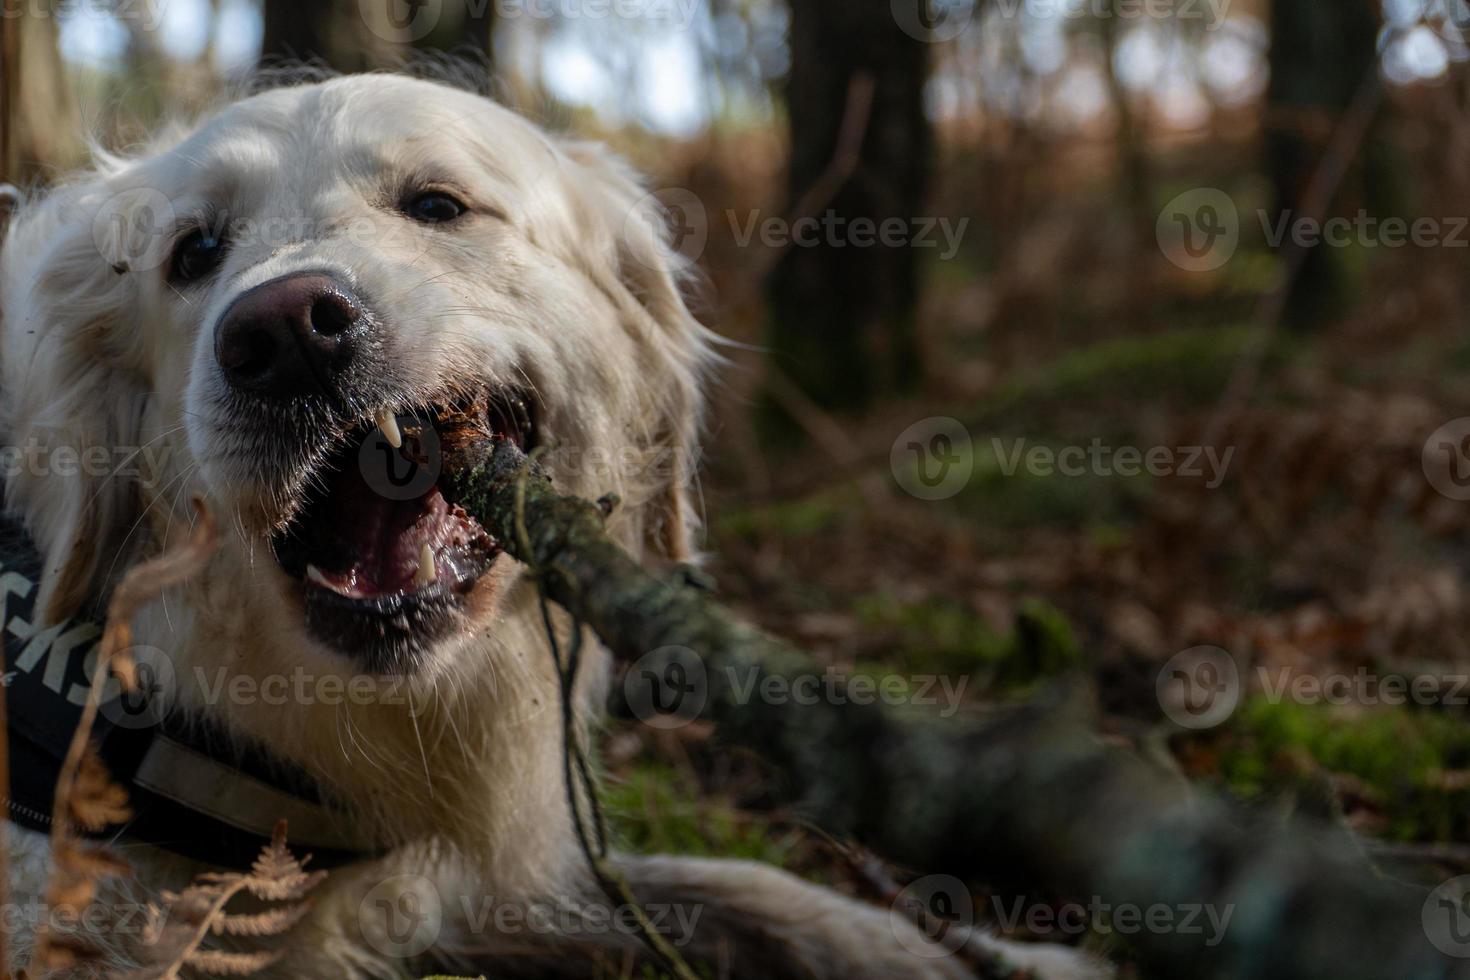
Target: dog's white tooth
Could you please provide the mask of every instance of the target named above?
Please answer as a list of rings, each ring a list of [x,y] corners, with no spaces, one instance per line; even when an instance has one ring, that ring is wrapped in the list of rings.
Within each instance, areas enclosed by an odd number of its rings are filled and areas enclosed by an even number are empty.
[[[394,449],[402,447],[402,434],[394,413],[389,410],[385,410],[377,416],[376,421],[386,440]]]
[[[326,588],[335,590],[335,586],[330,582],[322,571],[316,565],[308,564],[306,568],[306,576],[307,580],[316,585]]]
[[[414,576],[415,585],[421,586],[433,583],[437,578],[437,571],[433,554],[429,545],[425,543],[421,548],[419,563]]]

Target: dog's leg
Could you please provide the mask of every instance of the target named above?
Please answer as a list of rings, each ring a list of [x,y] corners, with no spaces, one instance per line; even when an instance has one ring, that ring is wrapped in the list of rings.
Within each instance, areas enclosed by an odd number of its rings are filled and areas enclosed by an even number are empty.
[[[715,976],[772,980],[888,980],[897,976],[922,980],[958,980],[975,976],[962,959],[933,944],[902,916],[858,901],[756,862],[663,856],[645,857],[621,856],[617,863],[638,901],[663,937],[692,964],[704,964]],[[562,936],[543,947],[541,955],[507,957],[501,976],[537,978],[580,976],[576,964],[586,967],[586,977],[603,976],[609,967],[626,969],[644,954],[619,909],[608,916],[602,900],[588,900],[574,935]],[[1070,948],[1006,942],[976,931],[969,941],[1039,980],[1102,980],[1113,975],[1110,967]]]
[[[840,980],[884,980],[898,976],[935,980],[975,976],[961,959],[932,944],[903,916],[850,898],[775,868],[754,862],[665,856],[620,858],[620,865],[635,894],[645,906],[703,909],[688,946],[694,956],[729,965],[729,976],[793,977]],[[1113,975],[1112,968],[1072,948],[1007,942],[974,929],[968,941],[1038,980],[1102,980]]]

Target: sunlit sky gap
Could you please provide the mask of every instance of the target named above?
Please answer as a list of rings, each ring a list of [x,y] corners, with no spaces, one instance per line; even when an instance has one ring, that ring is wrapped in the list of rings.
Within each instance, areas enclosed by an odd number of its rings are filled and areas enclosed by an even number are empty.
[[[659,15],[630,21],[559,16],[549,21],[505,20],[502,29],[527,34],[506,39],[508,51],[530,51],[532,63],[510,67],[537,76],[548,92],[567,103],[592,109],[609,126],[637,125],[673,137],[694,136],[720,114],[769,114],[763,96],[724,84],[707,66],[713,63],[748,68],[750,78],[772,77],[785,69],[784,12],[776,1],[753,5],[749,24],[732,16],[716,25],[706,4],[687,0],[658,6]],[[971,19],[937,65],[928,89],[929,112],[937,118],[964,116],[976,109],[1041,117],[1058,124],[1084,125],[1108,111],[1101,47],[1095,36],[1075,29],[1085,0],[1012,0]],[[1258,96],[1266,82],[1266,28],[1254,16],[1230,14],[1219,24],[1189,25],[1186,33],[1173,21],[1137,20],[1125,24],[1114,66],[1124,85],[1140,96],[1147,96],[1164,121],[1184,128],[1205,122],[1212,104],[1235,105]],[[262,26],[259,0],[223,0],[216,16],[207,0],[155,0],[144,5],[157,19],[156,47],[166,56],[190,63],[209,53],[218,72],[229,74],[248,70],[261,50]],[[1467,0],[1384,0],[1384,73],[1394,83],[1405,84],[1442,78],[1451,63],[1470,57],[1465,37],[1442,26],[1447,5],[1460,5],[1460,24],[1469,23]],[[71,64],[100,71],[120,71],[130,41],[127,27],[98,0],[70,5],[60,30],[61,53]],[[1029,73],[1045,82],[1044,95],[1034,86],[1023,86],[1004,48],[1013,38]],[[958,17],[970,17],[974,10],[955,0],[946,0]],[[535,36],[534,46],[515,43]]]

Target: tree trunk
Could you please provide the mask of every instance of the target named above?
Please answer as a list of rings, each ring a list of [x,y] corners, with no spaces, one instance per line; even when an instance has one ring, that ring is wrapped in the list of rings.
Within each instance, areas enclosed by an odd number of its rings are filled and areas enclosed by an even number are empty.
[[[859,411],[877,392],[910,388],[921,373],[914,320],[918,294],[918,250],[908,245],[854,244],[853,220],[882,224],[885,218],[902,220],[906,238],[912,236],[924,211],[932,139],[921,96],[927,73],[928,45],[901,29],[886,0],[793,0],[791,30],[792,65],[786,87],[791,153],[787,188],[794,207],[832,176],[832,170],[843,136],[843,122],[866,124],[855,161],[838,186],[813,203],[815,213],[797,216],[820,221],[819,230],[788,246],[769,283],[771,357],[775,368],[789,376],[812,401],[825,408]],[[867,75],[874,85],[868,118],[855,120],[848,108],[854,80]]]
[[[4,44],[0,56],[4,69],[0,85],[6,88],[0,127],[4,132],[0,180],[23,186],[37,178],[83,164],[87,150],[79,135],[81,128],[74,98],[70,92],[57,44],[57,21],[55,17],[31,14],[3,18]]]
[[[494,0],[445,0],[441,3],[404,0],[329,0],[306,4],[289,0],[265,0],[263,59],[280,61],[317,61],[338,72],[355,72],[394,66],[411,57],[415,50],[443,50],[488,62],[494,16]]]
[[[1301,202],[1322,160],[1333,131],[1363,84],[1376,84],[1377,61],[1376,46],[1380,21],[1375,4],[1365,0],[1273,0],[1271,13],[1270,80],[1269,84],[1265,166],[1273,184],[1275,217],[1301,217]],[[1288,297],[1285,316],[1290,326],[1317,325],[1340,309],[1348,277],[1339,251],[1320,243],[1309,251]],[[1355,199],[1360,206],[1363,196],[1351,194],[1347,181],[1337,199]],[[1371,136],[1364,147],[1371,167],[1377,151]],[[1336,204],[1327,214],[1314,216],[1325,220],[1340,210]],[[1281,247],[1291,247],[1289,237]]]

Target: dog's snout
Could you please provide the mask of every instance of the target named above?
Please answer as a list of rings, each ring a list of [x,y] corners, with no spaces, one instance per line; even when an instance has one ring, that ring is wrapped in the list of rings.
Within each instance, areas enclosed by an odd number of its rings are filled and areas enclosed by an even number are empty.
[[[295,399],[319,393],[339,395],[339,383],[354,358],[367,322],[362,303],[339,279],[320,273],[300,273],[265,282],[237,298],[221,318],[216,335],[216,358],[227,382],[235,389],[275,399]]]

